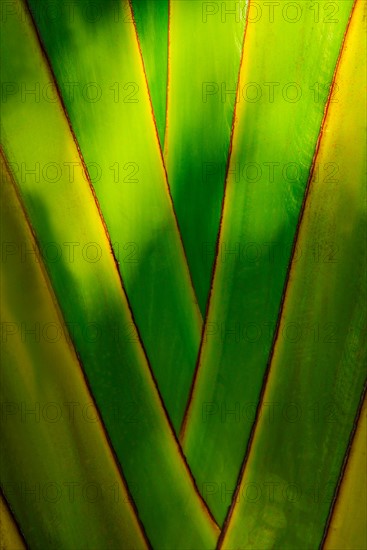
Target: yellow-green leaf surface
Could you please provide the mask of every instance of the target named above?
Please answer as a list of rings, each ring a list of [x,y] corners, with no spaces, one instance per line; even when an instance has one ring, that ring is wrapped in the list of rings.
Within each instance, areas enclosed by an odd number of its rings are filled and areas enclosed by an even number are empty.
[[[179,429],[190,387],[200,340],[201,318],[192,286],[170,198],[143,67],[129,3],[125,0],[119,3],[112,0],[86,1],[73,4],[72,18],[68,13],[62,1],[50,2],[60,13],[55,19],[49,17],[39,1],[31,0],[30,4],[44,44],[52,64],[68,113],[85,161],[109,232],[130,303],[160,390],[175,429]]]
[[[157,548],[213,548],[218,532],[197,493],[166,417],[137,335],[111,251],[110,245],[64,114],[59,101],[49,102],[44,96],[24,95],[24,86],[38,83],[41,91],[52,81],[29,18],[12,16],[5,20],[2,31],[2,80],[13,87],[13,93],[8,93],[2,107],[2,137],[6,154],[38,241],[43,259],[77,351],[81,359],[93,393],[150,541]],[[24,131],[25,127],[32,130],[32,138]],[[70,166],[75,171],[70,182]],[[33,256],[24,252],[28,260]],[[34,169],[33,175],[26,171]]]
[[[0,550],[25,550],[26,547],[23,539],[14,520],[2,494],[0,496]]]
[[[168,22],[169,0],[131,0],[135,23],[137,28],[139,41],[141,49],[151,98],[161,147],[163,150],[165,132],[166,118],[167,87],[168,59]]]
[[[200,358],[199,367],[183,440],[184,451],[199,486],[218,523],[222,523],[229,507],[249,438],[268,360],[282,296],[293,241],[330,86],[353,2],[345,0],[334,3],[338,8],[337,22],[331,22],[324,14],[317,19],[312,7],[314,2],[305,1],[286,12],[269,17],[267,2],[250,4],[240,79],[236,122],[226,187],[222,225],[211,298]],[[323,246],[321,253],[323,258],[335,250],[319,242],[316,235],[302,250],[303,258],[313,258],[313,246]],[[320,164],[320,182],[332,181],[333,164]],[[261,6],[264,15],[256,20],[256,5]],[[320,92],[315,95],[315,82]],[[320,2],[320,9],[327,4]]]
[[[354,550],[359,550],[363,548],[367,548],[367,528],[366,524],[367,512],[367,497],[366,493],[367,481],[367,402],[365,396],[360,416],[343,477],[324,546],[325,550],[339,550],[340,548]]]
[[[3,254],[1,266],[2,356],[1,387],[1,484],[5,495],[16,515],[28,543],[34,548],[147,548],[135,516],[89,392],[86,386],[76,354],[68,337],[42,264],[34,256],[26,261],[21,253],[34,247],[33,239],[9,176],[1,160],[1,242]]]
[[[169,76],[165,157],[170,187],[189,264],[201,311],[205,313],[210,284],[220,217],[233,117],[246,17],[246,1],[200,2],[193,0],[173,0],[170,4],[169,67]]]
[[[334,88],[339,90],[338,101],[330,104],[323,128],[313,176],[307,197],[297,242],[302,251],[317,243],[320,255],[315,258],[305,255],[293,260],[273,357],[252,444],[222,546],[223,550],[238,548],[261,549],[281,548],[285,550],[317,548],[321,542],[365,384],[367,357],[366,327],[367,321],[365,308],[367,288],[366,273],[366,153],[365,149],[366,107],[359,99],[360,90],[366,85],[365,62],[365,1],[357,0],[353,13],[336,76]],[[322,166],[330,162],[338,164],[338,176],[332,181],[326,182],[315,177]],[[331,242],[337,251],[332,260],[327,252]],[[273,404],[273,415],[268,413]]]

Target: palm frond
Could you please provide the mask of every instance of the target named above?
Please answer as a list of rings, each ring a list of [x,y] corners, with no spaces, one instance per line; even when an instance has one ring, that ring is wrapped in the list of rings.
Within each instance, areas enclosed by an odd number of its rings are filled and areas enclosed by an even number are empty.
[[[72,4],[60,1],[18,0],[2,4],[1,240],[2,342],[1,401],[1,549],[128,549],[187,550],[358,549],[365,548],[365,439],[367,251],[366,247],[365,54],[366,0],[281,2],[169,0],[85,0]]]

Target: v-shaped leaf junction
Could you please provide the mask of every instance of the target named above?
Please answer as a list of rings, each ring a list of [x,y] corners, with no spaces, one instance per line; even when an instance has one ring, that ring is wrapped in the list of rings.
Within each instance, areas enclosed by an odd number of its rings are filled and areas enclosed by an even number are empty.
[[[4,410],[1,425],[5,446],[1,456],[1,531],[7,548],[79,548],[231,549],[236,548],[366,547],[355,495],[362,493],[355,482],[361,471],[366,345],[364,341],[366,272],[365,131],[366,110],[361,95],[367,80],[363,69],[365,0],[283,2],[167,0],[87,0],[75,4],[19,0],[3,4],[1,48],[2,74],[2,340],[4,351],[1,398]],[[73,423],[64,407],[74,402]],[[348,529],[346,517],[353,518],[354,530]]]

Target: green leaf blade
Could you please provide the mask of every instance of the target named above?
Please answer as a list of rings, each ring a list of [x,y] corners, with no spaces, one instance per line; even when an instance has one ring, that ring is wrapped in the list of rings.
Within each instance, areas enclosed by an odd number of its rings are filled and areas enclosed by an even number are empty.
[[[25,550],[26,547],[23,538],[13,517],[2,494],[0,496],[0,529],[2,549],[10,548],[13,550]]]
[[[167,127],[165,146],[165,159],[170,187],[185,248],[201,312],[205,314],[211,279],[216,241],[218,233],[226,170],[232,127],[246,15],[246,1],[213,3],[190,0],[173,0],[170,5],[170,34]],[[225,14],[226,10],[235,10],[234,14]]]
[[[168,66],[168,34],[169,0],[156,0],[153,2],[149,0],[131,0],[132,6],[145,68],[151,98],[161,147],[163,149],[164,143],[166,120],[167,88]]]
[[[87,165],[94,190],[109,233],[132,311],[160,390],[174,427],[178,431],[183,415],[195,366],[202,324],[170,198],[134,25],[128,1],[86,2],[75,5],[72,21],[65,15],[51,22],[37,0],[32,0],[30,4],[44,45],[51,62],[74,131],[84,159]],[[88,15],[93,6],[102,16],[93,22]],[[56,2],[63,14],[63,2]]]
[[[1,429],[3,445],[0,464],[2,488],[17,517],[28,544],[33,548],[88,547],[120,547],[144,549],[148,547],[132,510],[130,499],[116,465],[91,396],[86,386],[80,366],[42,264],[32,252],[36,246],[8,173],[1,157],[1,193],[2,205],[1,220],[2,250],[8,251],[1,265],[2,322],[3,338],[2,351],[1,394],[2,412]]]
[[[153,545],[161,548],[214,547],[218,531],[198,495],[168,422],[137,334],[111,251],[109,240],[102,222],[77,149],[60,103],[45,99],[24,101],[19,93],[15,93],[3,105],[2,116],[4,148],[23,202],[35,233],[65,321],[69,327],[74,344],[83,364],[92,391],[149,539]],[[20,93],[22,81],[29,86],[38,82],[42,91],[52,80],[26,13],[23,18],[9,18],[2,28],[2,54],[5,60],[19,59],[17,64],[3,61],[3,81],[15,83]],[[62,170],[60,178],[52,182],[44,168],[52,164],[63,168],[65,162],[68,167],[74,162],[74,180],[70,181],[69,170]],[[32,141],[18,127],[32,127]],[[36,173],[26,174],[23,169],[36,168]]]
[[[366,324],[366,228],[367,212],[365,200],[366,154],[364,143],[366,127],[366,105],[357,99],[366,82],[363,59],[365,26],[363,2],[356,1],[346,36],[333,90],[339,90],[338,102],[333,102],[331,96],[297,241],[301,251],[316,243],[320,246],[320,257],[305,254],[293,261],[272,362],[251,448],[241,481],[238,501],[234,506],[222,547],[266,548],[281,547],[289,550],[301,546],[312,548],[320,545],[339,479],[349,441],[364,390],[367,344],[364,337]],[[337,163],[339,175],[331,181],[320,181],[317,170],[329,163]],[[260,498],[245,497],[250,482],[263,492]],[[291,326],[302,328],[301,336],[288,338],[286,329]],[[272,501],[265,492],[265,483],[277,489]],[[266,405],[270,403],[278,405],[271,422]],[[330,244],[334,244],[334,255],[330,256]]]
[[[367,500],[366,496],[367,476],[366,462],[367,450],[367,402],[365,397],[348,458],[345,470],[337,498],[335,503],[324,546],[326,550],[336,550],[341,547],[355,549],[367,547],[367,535],[365,527],[365,519],[367,515]]]
[[[291,24],[279,16],[271,23],[266,16],[247,27],[240,81],[241,95],[237,109],[238,121],[235,128],[228,177],[216,269],[197,378],[184,430],[183,447],[194,475],[218,523],[223,522],[231,501],[230,496],[235,489],[242,459],[246,450],[270,353],[294,238],[324,111],[327,93],[316,102],[311,87],[318,80],[321,89],[329,90],[352,3],[339,1],[339,23],[330,24],[320,20],[318,24],[312,24],[314,16],[309,2],[302,2],[303,16],[298,23]],[[256,101],[244,101],[244,91],[249,91],[248,83],[280,82],[276,96],[265,95],[266,87],[262,85],[262,96]],[[303,93],[298,101],[290,101],[283,95],[284,87],[295,81]],[[268,54],[260,57],[257,53],[266,47]],[[248,17],[255,19],[251,9]]]

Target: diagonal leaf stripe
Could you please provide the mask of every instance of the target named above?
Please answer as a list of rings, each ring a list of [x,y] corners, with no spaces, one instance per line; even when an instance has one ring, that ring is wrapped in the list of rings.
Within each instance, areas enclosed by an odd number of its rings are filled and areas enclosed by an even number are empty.
[[[2,48],[3,59],[17,59],[17,63],[3,63],[2,77],[4,82],[11,83],[13,93],[8,95],[2,111],[2,133],[6,155],[37,238],[40,250],[67,326],[84,367],[92,391],[150,541],[156,548],[212,548],[219,533],[199,496],[168,422],[141,346],[115,264],[107,234],[102,222],[80,157],[60,102],[49,101],[42,95],[39,101],[21,95],[22,83],[37,83],[43,91],[52,80],[28,16],[8,18],[3,25]],[[55,173],[46,171],[67,165],[74,166],[74,179],[70,182],[70,173],[64,169],[58,178],[51,180]],[[20,127],[32,128],[32,140],[23,132],[19,132]]]
[[[246,1],[200,2],[193,0],[173,0],[170,4],[169,84],[168,89],[167,126],[165,145],[165,159],[170,187],[191,272],[201,311],[205,313],[211,278],[215,247],[218,231],[235,102],[246,16]]]
[[[322,543],[324,528],[333,502],[350,437],[363,395],[367,375],[361,366],[367,364],[367,343],[364,337],[367,323],[365,307],[367,283],[366,256],[366,229],[367,210],[365,200],[366,154],[364,143],[366,128],[366,105],[358,100],[359,92],[366,82],[364,67],[365,35],[364,1],[356,0],[333,87],[339,91],[338,103],[329,103],[299,231],[297,243],[302,249],[316,242],[320,244],[320,256],[316,259],[305,255],[298,259],[293,257],[283,309],[267,383],[249,455],[229,518],[222,535],[224,539],[219,547],[228,550],[232,548],[316,548]],[[337,160],[339,176],[328,182],[319,181],[318,173],[323,164]],[[292,340],[284,338],[284,329],[290,322],[308,327],[303,337]],[[337,254],[332,262],[324,260],[329,243],[336,244]],[[278,405],[270,422],[265,410],[268,404]],[[256,487],[257,497],[247,491]],[[264,492],[271,487],[273,493]]]
[[[367,246],[366,137],[366,0],[305,0],[301,2],[162,0],[84,0],[70,3],[59,0],[14,0],[1,6],[0,60],[1,64],[0,227],[1,232],[0,291],[2,365],[0,375],[0,550],[44,549],[271,550],[365,548],[366,482]]]
[[[271,347],[293,242],[327,97],[348,19],[352,8],[352,1],[339,1],[338,23],[329,23],[325,17],[316,21],[309,1],[302,2],[302,16],[294,25],[280,17],[270,21],[265,16],[252,25],[255,18],[254,5],[250,3],[238,95],[237,118],[227,179],[219,246],[207,320],[203,337],[196,381],[182,434],[184,451],[199,487],[219,525],[223,522],[229,507],[251,431]],[[320,178],[328,178],[330,166],[321,166]],[[260,57],[256,54],[266,47],[268,54]]]
[[[366,496],[367,476],[367,470],[366,466],[367,456],[367,400],[365,395],[348,459],[329,526],[324,546],[325,550],[336,550],[340,547],[354,549],[367,547],[367,533],[365,527],[365,523],[367,515],[367,500]]]
[[[1,548],[5,550],[7,548],[14,550],[25,550],[26,546],[23,536],[19,530],[19,528],[15,521],[2,493],[0,495],[0,540]]]
[[[4,450],[1,454],[1,482],[5,495],[12,506],[28,542],[32,548],[60,547],[77,548],[80,542],[92,548],[102,547],[147,548],[129,500],[129,495],[119,474],[79,366],[78,360],[69,338],[62,331],[62,318],[57,308],[50,284],[42,264],[33,257],[21,258],[20,251],[31,250],[35,244],[4,162],[1,156],[1,205],[1,224],[2,250],[6,250],[1,267],[2,323],[3,329],[1,387],[2,419],[1,428]]]
[[[179,429],[192,379],[199,345],[202,324],[171,202],[134,25],[128,1],[87,1],[75,4],[72,19],[67,16],[61,0],[52,3],[59,7],[60,17],[51,21],[39,0],[30,0],[30,4],[41,38],[51,62],[71,123],[89,171],[94,190],[111,237],[114,250],[133,312],[164,401],[175,429]],[[93,9],[104,16],[96,18],[90,15]]]
[[[163,150],[166,122],[166,114],[168,66],[168,32],[169,0],[131,0],[132,7],[140,44],[152,102],[161,147]]]

